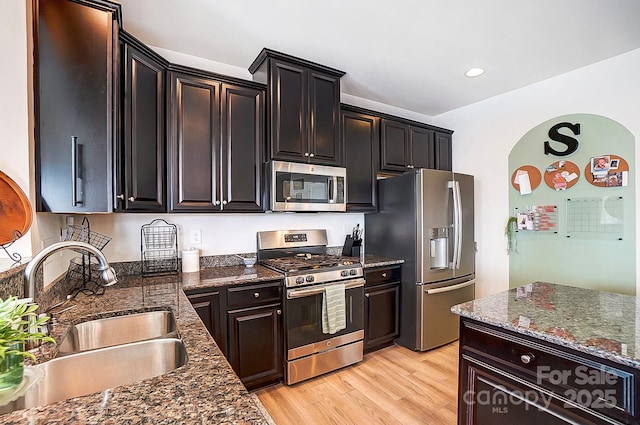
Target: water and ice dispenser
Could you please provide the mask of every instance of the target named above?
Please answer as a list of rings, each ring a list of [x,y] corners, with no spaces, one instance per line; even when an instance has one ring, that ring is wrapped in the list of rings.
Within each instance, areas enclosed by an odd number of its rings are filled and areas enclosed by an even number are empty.
[[[441,270],[450,268],[449,261],[449,237],[450,231],[449,227],[443,227],[439,228],[433,228],[428,230],[430,259],[430,270]]]

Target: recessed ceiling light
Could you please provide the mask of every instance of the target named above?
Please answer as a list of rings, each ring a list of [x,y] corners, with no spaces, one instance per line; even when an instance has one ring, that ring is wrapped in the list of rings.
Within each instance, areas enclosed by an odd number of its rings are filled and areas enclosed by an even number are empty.
[[[470,69],[464,74],[468,77],[476,77],[481,75],[486,71],[482,68],[474,68]]]

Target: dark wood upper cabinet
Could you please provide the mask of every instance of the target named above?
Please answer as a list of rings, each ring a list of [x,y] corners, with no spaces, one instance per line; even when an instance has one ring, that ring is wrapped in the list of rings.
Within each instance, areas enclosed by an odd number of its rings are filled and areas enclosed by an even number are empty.
[[[123,58],[123,102],[124,110],[122,123],[123,135],[117,154],[118,163],[116,168],[117,186],[115,204],[118,211],[166,211],[165,192],[165,70],[169,63],[131,36],[123,31],[121,35]]]
[[[379,118],[343,105],[341,109],[341,122],[342,144],[344,144],[347,188],[347,211],[373,211],[377,210],[376,195],[376,176],[379,146]]]
[[[381,170],[392,171],[405,171],[410,168],[410,162],[409,158],[411,150],[410,151],[409,138],[410,126],[407,124],[387,119],[381,119]]]
[[[451,131],[411,121],[384,116],[381,120],[381,138],[380,143],[381,147],[380,170],[394,173],[416,168],[426,168],[444,170],[452,170],[451,147]]]
[[[255,80],[267,84],[267,120],[269,152],[269,159],[315,163],[329,165],[343,165],[343,159],[340,135],[340,78],[344,72],[267,49],[263,50],[249,68]]]
[[[410,151],[409,162],[412,168],[435,168],[434,159],[434,131],[426,128],[411,126],[409,132],[409,142]]]
[[[264,91],[252,83],[242,86],[223,82],[201,72],[188,73],[190,69],[173,67],[169,74],[170,83],[168,133],[168,159],[169,205],[172,212],[262,211],[261,192],[262,148],[264,137],[262,114]]]
[[[264,90],[239,86],[225,83],[222,87],[222,145],[221,192],[223,200],[223,209],[227,211],[262,211],[262,146],[264,142]]]
[[[36,189],[38,211],[75,213],[92,212],[111,212],[113,208],[113,152],[117,106],[118,59],[119,5],[105,1],[91,2],[74,2],[67,0],[36,0],[34,4],[34,77]]]
[[[169,203],[170,211],[214,211],[220,209],[221,199],[218,182],[216,176],[220,167],[220,82],[176,72],[169,72],[170,86],[168,132],[168,165]]]
[[[434,168],[441,170],[452,170],[452,135],[448,133],[435,132],[435,150],[434,155],[435,161]]]

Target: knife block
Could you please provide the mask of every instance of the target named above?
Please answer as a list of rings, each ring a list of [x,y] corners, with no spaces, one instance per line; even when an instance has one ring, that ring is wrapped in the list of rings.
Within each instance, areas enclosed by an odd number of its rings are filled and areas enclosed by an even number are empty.
[[[351,235],[346,235],[345,241],[343,246],[342,255],[344,256],[359,257],[361,252],[361,247],[362,239],[355,239],[355,241]]]

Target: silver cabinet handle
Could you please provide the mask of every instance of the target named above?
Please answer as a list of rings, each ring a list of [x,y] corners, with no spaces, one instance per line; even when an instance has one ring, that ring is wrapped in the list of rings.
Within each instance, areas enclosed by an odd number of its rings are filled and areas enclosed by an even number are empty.
[[[220,201],[218,200],[216,200],[214,204],[216,205],[220,205]]]
[[[78,168],[79,158],[79,151],[78,136],[71,136],[71,166],[72,188],[72,206],[82,205],[82,201],[78,199],[78,180],[79,172]]]
[[[305,157],[309,157],[311,155],[307,152],[305,152],[304,155]]]
[[[259,298],[260,296],[261,295],[257,292],[254,293],[254,298]]]
[[[387,273],[385,272],[384,272],[380,275],[384,278],[388,277],[387,276]]]
[[[528,353],[520,356],[520,359],[523,364],[530,364],[535,358],[534,354],[530,353]]]
[[[128,199],[130,202],[134,202],[135,200],[135,198],[134,197],[129,197]]]
[[[369,295],[371,294],[367,293],[366,292],[365,297],[369,298],[371,296]]]
[[[281,309],[277,309],[279,310],[276,310],[277,315],[281,315],[282,314],[282,310]]]
[[[308,155],[311,157],[313,157],[316,156],[312,153]]]
[[[227,205],[227,201],[225,200],[223,200],[222,203],[222,205]]]
[[[115,197],[120,200],[124,200],[125,197],[124,194],[120,194]]]

